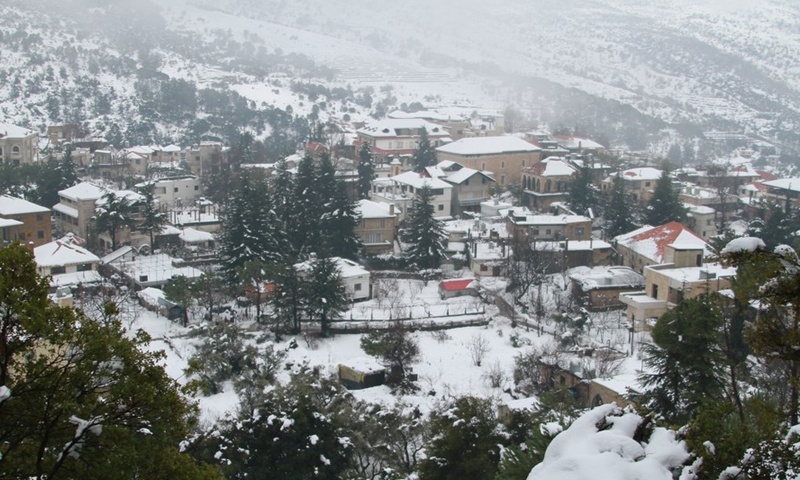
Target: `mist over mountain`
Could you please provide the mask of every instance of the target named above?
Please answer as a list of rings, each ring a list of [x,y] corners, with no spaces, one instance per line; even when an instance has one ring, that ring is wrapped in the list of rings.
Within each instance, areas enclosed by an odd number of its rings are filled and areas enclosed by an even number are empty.
[[[428,98],[436,103],[519,110],[526,126],[568,127],[638,150],[655,140],[666,127],[689,139],[710,130],[738,132],[789,145],[797,144],[800,119],[800,42],[800,5],[790,0],[701,1],[585,0],[572,2],[508,0],[491,5],[473,0],[457,2],[408,2],[245,0],[161,0],[113,3],[96,0],[57,2],[41,0],[19,5],[9,1],[0,3],[8,19],[19,19],[21,27],[10,21],[2,28],[7,39],[18,31],[35,32],[56,51],[67,35],[93,46],[76,47],[80,56],[96,47],[123,62],[131,62],[131,71],[113,73],[118,79],[97,76],[101,90],[112,87],[123,105],[140,103],[125,76],[144,68],[211,88],[230,88],[257,104],[265,99],[248,93],[276,73],[338,87],[394,84],[397,104]],[[0,102],[7,116],[35,124],[41,122],[30,108],[9,106],[9,95],[0,88]],[[19,57],[18,67],[31,59]],[[209,68],[219,72],[212,80]],[[54,62],[65,55],[52,54]]]

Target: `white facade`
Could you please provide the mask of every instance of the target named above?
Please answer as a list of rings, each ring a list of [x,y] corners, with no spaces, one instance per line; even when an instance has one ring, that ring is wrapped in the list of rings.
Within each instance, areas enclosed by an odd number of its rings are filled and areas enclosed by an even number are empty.
[[[202,195],[202,188],[200,179],[192,175],[179,177],[165,178],[154,181],[154,195],[158,200],[160,204],[170,207],[179,207],[193,204],[195,200],[199,199]],[[145,184],[139,184],[138,186]]]
[[[434,207],[434,216],[438,218],[451,216],[453,185],[440,179],[427,177],[414,172],[407,172],[388,178],[379,178],[373,181],[373,187],[370,199],[376,202],[394,204],[400,207],[399,218],[401,222],[405,218],[418,190],[427,185],[432,189],[433,193],[432,203]]]

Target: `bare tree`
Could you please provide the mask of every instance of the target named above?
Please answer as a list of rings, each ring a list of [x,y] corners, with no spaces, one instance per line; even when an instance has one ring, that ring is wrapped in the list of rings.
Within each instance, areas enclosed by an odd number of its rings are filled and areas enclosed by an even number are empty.
[[[488,381],[488,382],[492,388],[501,388],[505,380],[506,376],[504,371],[501,366],[499,361],[495,361],[483,375],[483,378]]]
[[[467,344],[467,348],[471,359],[474,365],[480,367],[483,359],[490,349],[489,340],[482,334],[475,334]]]

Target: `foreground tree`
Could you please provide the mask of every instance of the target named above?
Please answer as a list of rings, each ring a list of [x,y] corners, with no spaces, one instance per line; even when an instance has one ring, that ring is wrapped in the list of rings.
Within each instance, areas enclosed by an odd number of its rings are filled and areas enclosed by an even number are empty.
[[[418,189],[405,222],[406,226],[401,231],[401,240],[407,244],[406,255],[411,263],[415,264],[419,269],[429,269],[438,268],[445,256],[444,240],[446,236],[442,223],[434,217],[433,192],[429,185],[425,184],[422,188]]]
[[[680,300],[677,306],[660,317],[652,331],[652,337],[655,345],[645,345],[644,350],[644,362],[650,373],[642,374],[640,379],[651,399],[651,407],[672,424],[682,424],[689,420],[703,403],[719,397],[724,390],[723,371],[724,360],[719,345],[722,311],[709,294],[695,298]]]
[[[484,480],[493,479],[500,459],[500,449],[503,439],[499,430],[492,401],[470,397],[461,397],[451,404],[445,405],[430,416],[432,438],[427,450],[428,457],[420,466],[420,479],[425,480],[459,480],[463,479]]]
[[[49,283],[36,275],[36,266],[28,249],[17,244],[0,250],[0,331],[0,428],[0,470],[5,478],[34,478],[38,479],[79,478],[109,479],[122,478],[187,479],[218,478],[212,469],[199,465],[178,450],[178,444],[185,439],[194,421],[195,409],[186,403],[176,383],[166,375],[161,364],[164,356],[143,351],[150,339],[143,333],[127,336],[115,316],[116,306],[107,303],[104,318],[96,321],[76,310],[53,306],[48,299]]]

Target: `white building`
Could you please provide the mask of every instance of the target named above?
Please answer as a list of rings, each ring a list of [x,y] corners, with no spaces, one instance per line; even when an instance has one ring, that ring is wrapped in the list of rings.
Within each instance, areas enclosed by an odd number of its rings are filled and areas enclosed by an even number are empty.
[[[74,243],[75,239],[71,234],[63,238],[34,248],[34,256],[38,273],[42,276],[50,276],[51,287],[75,286],[81,284],[92,284],[99,283],[102,279],[98,271],[100,260],[96,255]]]
[[[370,272],[355,262],[350,260],[338,257],[332,257],[328,259],[335,263],[346,291],[349,301],[359,301],[371,298],[371,293]],[[295,270],[301,275],[305,273],[310,272],[316,259],[312,259],[305,262],[299,263],[294,265]]]
[[[183,176],[171,177],[158,179],[153,181],[154,195],[158,200],[159,204],[168,207],[179,207],[187,205],[191,205],[202,196],[202,188],[200,179],[196,176],[192,175],[187,175]],[[148,183],[144,182],[136,185],[137,189],[146,188]]]
[[[453,185],[443,180],[414,172],[406,172],[387,178],[378,178],[373,181],[373,189],[371,193],[371,199],[377,202],[395,204],[401,208],[400,220],[405,218],[412,203],[417,191],[425,186],[431,187],[433,194],[432,203],[434,207],[434,216],[439,218],[450,217],[451,213]]]

